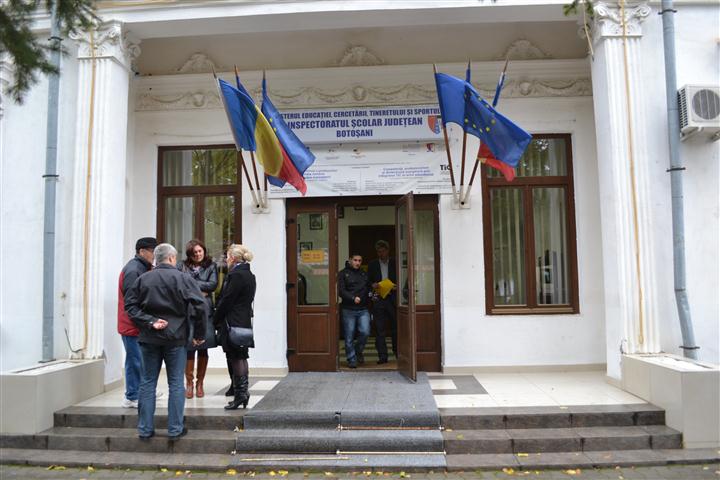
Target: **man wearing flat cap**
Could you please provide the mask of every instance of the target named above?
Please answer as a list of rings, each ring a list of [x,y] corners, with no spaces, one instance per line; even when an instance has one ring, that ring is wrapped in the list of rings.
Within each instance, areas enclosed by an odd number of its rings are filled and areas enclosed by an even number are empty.
[[[125,296],[128,290],[139,276],[151,270],[154,257],[154,250],[158,243],[155,237],[143,237],[138,239],[135,246],[136,254],[124,267],[119,275],[118,294],[118,332],[121,334],[126,356],[125,361],[125,395],[121,405],[126,408],[137,408],[139,389],[142,367],[142,360],[138,340],[139,330],[129,317],[125,309]]]

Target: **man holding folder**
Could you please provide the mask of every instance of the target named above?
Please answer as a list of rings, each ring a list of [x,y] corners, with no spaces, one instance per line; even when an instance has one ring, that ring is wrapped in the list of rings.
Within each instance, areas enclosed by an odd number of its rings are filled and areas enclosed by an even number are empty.
[[[378,364],[388,363],[388,355],[386,339],[389,332],[391,336],[393,353],[396,357],[397,341],[396,310],[397,292],[397,280],[395,260],[389,256],[390,251],[388,242],[384,240],[379,240],[374,244],[378,258],[370,262],[368,266],[368,279],[376,295],[374,295],[373,315],[376,331],[376,338],[375,343],[379,358]]]

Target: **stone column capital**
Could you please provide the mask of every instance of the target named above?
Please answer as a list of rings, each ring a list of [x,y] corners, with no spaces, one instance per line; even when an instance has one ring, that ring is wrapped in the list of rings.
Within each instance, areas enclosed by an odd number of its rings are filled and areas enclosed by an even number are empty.
[[[592,36],[595,43],[607,38],[623,36],[623,9],[615,2],[611,3],[602,1],[598,1],[593,5],[594,15],[592,26]],[[626,4],[624,10],[624,19],[626,36],[631,37],[638,37],[642,36],[642,29],[641,24],[649,16],[651,9],[645,1]]]
[[[112,58],[127,69],[131,70],[134,63],[141,53],[140,42],[134,38],[128,32],[124,31],[122,21],[111,20],[102,24],[91,31],[83,31],[69,35],[78,44],[78,60],[85,60],[96,58]]]

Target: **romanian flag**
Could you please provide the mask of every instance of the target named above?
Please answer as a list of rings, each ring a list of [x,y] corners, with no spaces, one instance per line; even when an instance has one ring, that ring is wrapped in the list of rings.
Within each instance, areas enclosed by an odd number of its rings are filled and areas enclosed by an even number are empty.
[[[481,162],[501,172],[506,180],[509,182],[515,178],[515,171],[513,167],[495,158],[494,156],[486,144],[482,143],[479,149],[477,157]]]
[[[268,121],[249,95],[221,79],[218,79],[218,86],[220,94],[231,128],[237,149],[255,152],[258,161],[266,174],[274,176],[278,175],[283,165],[283,157],[280,144]]]
[[[304,173],[315,160],[315,156],[311,152],[286,124],[267,94],[265,78],[262,79],[263,97],[261,110],[269,122],[280,143],[283,161],[279,174],[268,177],[268,181],[275,186],[282,187],[287,181],[305,196],[307,188],[304,178]]]

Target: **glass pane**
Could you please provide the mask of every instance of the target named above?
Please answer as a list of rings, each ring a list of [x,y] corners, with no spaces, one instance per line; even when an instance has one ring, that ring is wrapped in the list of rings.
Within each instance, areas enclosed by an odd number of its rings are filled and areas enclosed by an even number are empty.
[[[403,203],[397,210],[397,224],[399,240],[398,242],[397,249],[399,255],[400,269],[398,279],[401,290],[400,301],[402,305],[408,305],[409,301],[408,296],[408,235],[407,215],[406,213],[407,207]]]
[[[196,237],[195,224],[195,218],[194,197],[170,197],[165,199],[165,213],[164,238],[166,242],[172,244],[178,251],[180,256],[183,256],[184,248],[186,242]]]
[[[553,188],[533,188],[533,213],[535,248],[536,284],[536,294],[539,305],[548,304],[570,305],[570,281],[568,275],[568,262],[565,189],[560,187]]]
[[[522,190],[515,188],[496,188],[491,190],[492,242],[494,305],[523,305],[527,303],[525,287],[526,282],[524,232],[524,218],[522,200]]]
[[[298,305],[328,305],[329,299],[329,222],[328,213],[298,213],[297,218],[297,245],[298,267],[297,292]]]
[[[435,230],[434,221],[434,215],[433,211],[427,210],[416,210],[414,218],[414,241],[416,300],[417,305],[435,305],[435,270],[434,247],[434,234]]]
[[[515,171],[516,177],[543,176],[563,176],[567,174],[566,141],[564,138],[534,138],[524,154],[520,159]],[[502,178],[502,174],[497,170],[493,168],[486,168],[487,172],[488,178]]]
[[[204,241],[209,255],[211,255],[215,262],[222,262],[224,252],[228,245],[232,243],[235,238],[235,197],[230,195],[228,196],[209,196],[204,198]]]
[[[204,150],[180,150],[164,151],[163,156],[162,178],[164,186],[196,186],[237,184],[237,156],[235,150],[229,149],[206,149]]]

